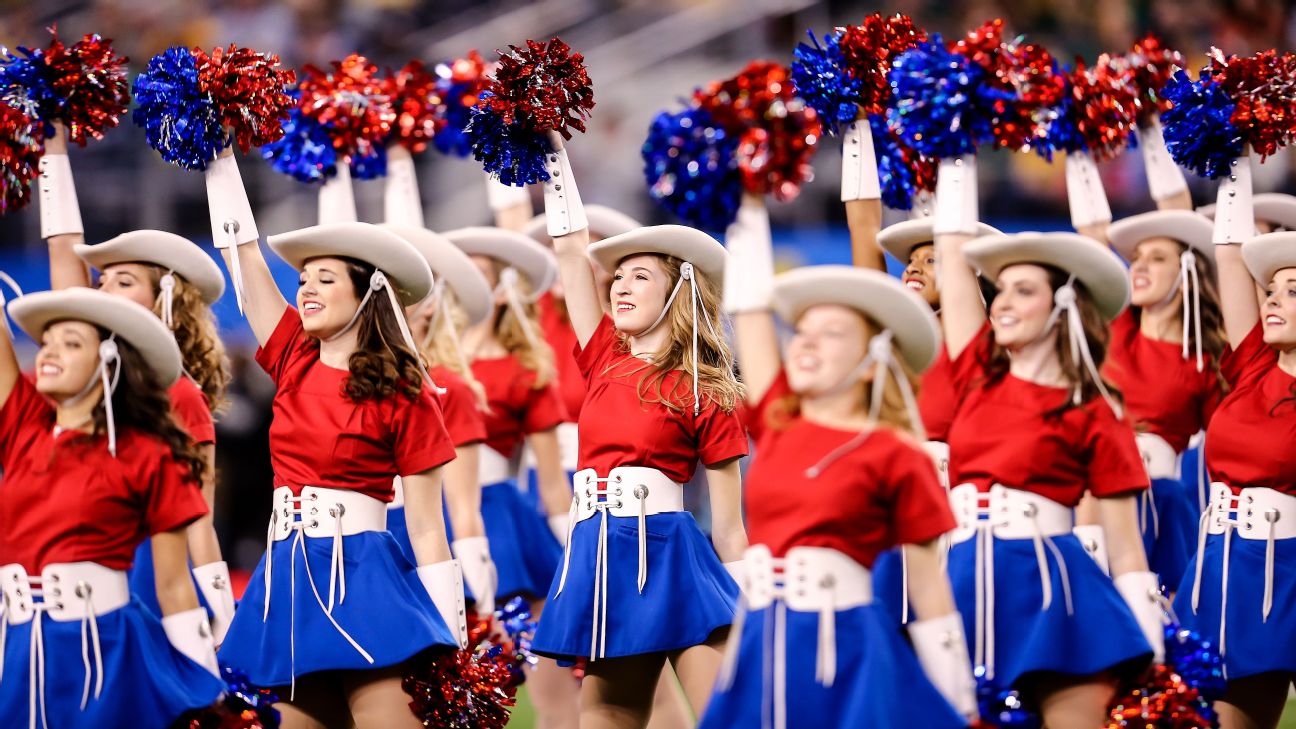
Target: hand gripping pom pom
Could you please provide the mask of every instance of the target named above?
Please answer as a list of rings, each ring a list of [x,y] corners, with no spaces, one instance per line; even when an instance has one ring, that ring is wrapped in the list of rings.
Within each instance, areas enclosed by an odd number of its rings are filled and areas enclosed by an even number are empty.
[[[1222,697],[1226,688],[1222,660],[1212,643],[1201,639],[1197,633],[1183,628],[1173,620],[1165,628],[1166,663],[1150,667],[1136,686],[1113,699],[1105,729],[1144,729],[1148,727],[1175,729],[1182,727],[1212,727],[1217,725],[1218,719],[1213,707],[1214,702]]]
[[[69,47],[58,39],[55,29],[51,28],[52,42],[44,51],[19,48],[22,57],[4,53],[0,61],[0,84],[5,100],[44,124],[45,135],[52,134],[54,122],[61,122],[67,127],[69,139],[83,147],[91,138],[101,139],[106,129],[116,126],[130,103],[130,95],[125,66],[127,59],[116,55],[110,41],[90,33]]]
[[[371,157],[374,146],[381,146],[391,132],[396,114],[375,66],[362,56],[352,53],[343,60],[333,62],[331,72],[309,65],[304,68],[299,88],[301,109],[306,116],[320,123],[329,133],[334,148],[340,157]]]
[[[660,112],[653,120],[641,152],[650,195],[663,207],[690,225],[708,231],[722,231],[735,220],[742,194],[742,180],[737,167],[736,154],[738,143],[725,129],[716,125],[707,112],[697,109],[687,109],[677,113]]]
[[[282,124],[295,101],[287,92],[296,77],[292,70],[281,68],[279,56],[231,45],[227,49],[215,48],[210,55],[198,48],[193,51],[200,89],[209,95],[219,113],[222,124],[233,132],[235,141],[243,152],[278,140],[283,134]]]
[[[298,107],[293,107],[283,125],[284,134],[279,140],[262,147],[262,153],[276,171],[306,183],[320,183],[336,174],[337,155],[327,130],[314,119],[305,115]],[[292,91],[289,95],[295,98],[298,92]]]
[[[935,191],[936,161],[924,157],[904,144],[897,133],[888,127],[882,115],[870,115],[869,120],[880,182],[882,202],[888,207],[900,210],[911,210],[913,197],[918,190]]]
[[[470,118],[472,109],[479,101],[486,84],[486,65],[479,53],[473,49],[466,57],[436,66],[436,96],[437,130],[432,140],[437,150],[444,154],[465,158],[472,153],[472,147],[464,131]]]
[[[545,164],[545,155],[551,150],[545,138],[528,131],[519,123],[506,124],[502,116],[490,110],[486,103],[490,98],[490,92],[483,92],[481,104],[472,108],[469,121],[464,130],[476,160],[482,162],[485,171],[497,177],[502,184],[520,186],[538,183],[549,179],[549,173]]]
[[[0,215],[8,214],[25,206],[31,201],[31,184],[39,175],[39,162],[43,154],[43,136],[39,123],[18,109],[0,102]]]
[[[278,729],[281,720],[280,713],[274,706],[279,699],[271,690],[252,686],[245,675],[229,668],[222,668],[222,674],[228,687],[223,698],[214,705],[186,713],[171,726],[189,729]]]
[[[1011,102],[1011,94],[985,84],[985,71],[966,56],[949,51],[938,34],[895,58],[890,78],[895,95],[895,106],[888,111],[889,121],[899,132],[902,140],[917,152],[931,158],[951,158],[974,153],[978,141],[989,140],[996,107]]]
[[[1078,61],[1074,70],[1066,74],[1066,94],[1052,114],[1041,150],[1047,158],[1051,152],[1089,152],[1097,162],[1113,159],[1125,150],[1135,129],[1137,110],[1136,94],[1123,59],[1103,55],[1091,69]]]
[[[389,72],[382,82],[396,112],[396,119],[393,125],[392,140],[399,143],[413,153],[422,152],[446,122],[438,113],[441,101],[437,87],[438,79],[426,70],[421,61],[412,60],[395,73]]]
[[[794,53],[795,59],[792,65],[792,80],[797,92],[816,112],[825,125],[825,131],[831,135],[836,135],[842,127],[857,119],[863,82],[845,69],[845,60],[836,34],[825,36],[823,46],[811,30],[809,35],[813,45],[799,44]]]

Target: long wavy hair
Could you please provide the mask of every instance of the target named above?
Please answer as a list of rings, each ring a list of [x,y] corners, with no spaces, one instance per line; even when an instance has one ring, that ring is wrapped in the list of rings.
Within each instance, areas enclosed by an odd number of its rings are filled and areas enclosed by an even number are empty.
[[[651,363],[638,359],[623,360],[610,366],[609,374],[626,375],[644,373],[637,384],[639,399],[645,403],[660,403],[672,410],[683,412],[692,402],[693,352],[693,328],[691,295],[686,282],[659,326],[667,326],[668,338],[661,351],[653,354]],[[695,267],[694,271],[701,299],[698,309],[697,351],[699,396],[703,402],[710,400],[726,413],[731,412],[744,397],[744,387],[736,377],[734,357],[724,333],[721,317],[721,294],[719,285]],[[667,275],[667,290],[673,289],[681,275],[682,259],[654,253]],[[619,333],[618,351],[630,352],[629,335]],[[685,374],[667,385],[668,374],[680,370]]]
[[[121,363],[121,373],[113,395],[115,428],[120,432],[129,429],[157,437],[166,444],[176,462],[187,469],[194,480],[199,481],[206,477],[207,462],[186,431],[175,421],[168,391],[137,349],[120,337],[115,340]],[[93,429],[96,436],[107,434],[107,419],[103,393],[93,411]],[[101,342],[111,336],[111,331],[96,326]]]
[[[447,319],[446,323],[428,321],[430,326],[436,326],[422,340],[420,352],[429,367],[440,367],[453,372],[463,379],[475,396],[479,408],[486,409],[487,400],[484,386],[477,380],[473,374],[461,345],[461,339],[467,327],[468,319],[466,312],[459,305],[453,290],[446,286],[442,291],[440,300],[436,304],[439,310],[435,317],[443,317]],[[458,336],[450,336],[443,327],[452,326]]]
[[[1083,362],[1073,356],[1070,344],[1070,324],[1067,317],[1061,316],[1057,321],[1054,349],[1069,391],[1080,388],[1082,404],[1102,395],[1097,383],[1089,376]],[[1080,281],[1076,280],[1073,284],[1085,339],[1096,368],[1100,373],[1107,354],[1109,340],[1107,323],[1098,310],[1091,295]],[[990,358],[985,369],[986,384],[993,384],[1002,380],[1009,372],[1010,362],[1009,352],[997,343],[992,341]],[[1054,293],[1068,282],[1071,275],[1055,267],[1043,264],[1037,264],[1046,271],[1051,292]],[[1048,417],[1060,415],[1076,406],[1070,396],[1061,406],[1046,413]],[[1121,401],[1120,390],[1104,378],[1103,385],[1117,402]]]
[[[215,414],[223,412],[227,404],[225,395],[232,378],[229,361],[224,344],[219,336],[214,316],[196,287],[178,274],[173,274],[176,281],[172,306],[172,330],[181,354],[185,370],[203,392],[210,411]],[[162,317],[164,304],[160,295],[164,269],[154,264],[141,263],[147,270],[155,301],[153,311],[158,317]]]
[[[356,350],[349,357],[348,366],[349,374],[343,386],[344,394],[355,403],[371,400],[382,400],[401,394],[412,401],[417,399],[423,385],[423,373],[418,353],[411,351],[405,343],[398,321],[385,292],[379,291],[372,295],[361,310],[356,324],[357,332]],[[341,257],[346,266],[346,271],[359,299],[369,287],[374,267],[356,259]]]
[[[523,367],[535,373],[534,387],[538,389],[547,386],[556,376],[555,356],[551,348],[544,339],[543,331],[540,326],[538,305],[533,301],[534,287],[528,276],[521,270],[517,270],[517,292],[521,301],[526,325],[534,335],[534,341],[528,338],[522,322],[515,313],[513,308],[506,303],[496,305],[492,314],[492,330],[500,345],[520,362]],[[494,272],[495,280],[499,281],[508,264],[492,257],[490,261]]]
[[[1204,256],[1198,255],[1195,259],[1195,267],[1200,288],[1202,347],[1203,354],[1207,361],[1207,365],[1216,374],[1218,382],[1225,393],[1229,390],[1220,368],[1220,362],[1227,345],[1226,333],[1224,327],[1217,282],[1213,264]],[[1191,320],[1188,332],[1188,343],[1191,353],[1195,351],[1197,335]],[[1131,306],[1131,312],[1136,325],[1140,323],[1142,314],[1142,307]],[[1176,245],[1181,254],[1188,249],[1185,245],[1176,241]],[[1188,298],[1189,292],[1181,289],[1180,295]],[[1182,313],[1179,313],[1180,325],[1182,325]]]

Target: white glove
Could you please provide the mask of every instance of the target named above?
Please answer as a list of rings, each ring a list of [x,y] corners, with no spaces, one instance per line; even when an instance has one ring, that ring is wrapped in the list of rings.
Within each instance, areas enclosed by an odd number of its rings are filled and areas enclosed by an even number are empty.
[[[163,617],[162,622],[164,630],[172,647],[216,676],[220,675],[212,633],[205,610],[201,608],[196,608]]]
[[[1151,196],[1155,200],[1162,200],[1176,196],[1188,190],[1184,175],[1167,150],[1159,117],[1153,117],[1149,125],[1138,130],[1138,141],[1145,167],[1145,172]]]
[[[498,586],[498,575],[490,554],[488,541],[485,536],[457,539],[451,545],[453,553],[460,563],[464,579],[476,600],[478,615],[492,615],[495,608],[495,592]]]
[[[735,220],[726,230],[725,241],[729,254],[724,271],[723,304],[726,313],[733,314],[769,310],[771,303],[774,273],[770,225],[767,208],[745,194]]]
[[[881,195],[875,152],[869,119],[857,119],[847,127],[842,140],[842,164],[841,197],[842,202],[866,199],[879,199]]]
[[[384,189],[384,206],[385,222],[389,224],[422,229],[425,225],[414,161],[402,147],[401,154],[394,153],[388,157],[388,169]]]
[[[530,196],[526,187],[502,184],[494,175],[486,172],[487,195],[489,207],[496,212],[509,209],[516,206],[530,201]]]
[[[977,717],[976,683],[973,677],[961,616],[955,612],[941,617],[909,623],[907,628],[917,656],[929,681],[962,716],[971,720]]]
[[[933,228],[934,234],[958,234],[977,235],[978,204],[976,155],[968,154],[955,158],[943,159],[939,162]]]
[[[79,206],[68,155],[46,153],[39,161],[39,186],[41,229],[41,237],[47,239],[55,235],[68,234],[80,234],[84,232]]]
[[[543,186],[547,231],[552,238],[588,228],[588,220],[574,179],[566,148],[546,153],[546,168],[551,178],[544,182]]]
[[[317,222],[321,225],[337,223],[357,222],[357,215],[349,164],[338,164],[336,175],[325,180],[318,193],[318,211]]]
[[[234,614],[235,606],[227,563],[222,561],[194,567],[192,572],[199,589],[212,611],[212,629],[214,641],[217,645],[223,642]]]
[[[547,520],[550,529],[557,539],[560,545],[566,547],[571,521],[570,513],[562,513],[549,516]]]
[[[1093,157],[1088,152],[1075,152],[1067,155],[1065,165],[1066,185],[1072,225],[1077,230],[1087,226],[1110,223],[1112,216],[1105,189]]]
[[[1125,573],[1116,577],[1114,582],[1123,599],[1130,608],[1145,637],[1153,650],[1155,663],[1164,663],[1164,611],[1157,597],[1160,593],[1157,575],[1149,571]]]
[[[1240,244],[1254,237],[1255,233],[1251,162],[1250,157],[1245,155],[1231,161],[1230,174],[1222,178],[1219,186],[1214,223],[1213,242],[1218,245]]]
[[[460,649],[467,646],[466,610],[462,571],[458,560],[452,559],[434,564],[417,567],[417,573],[442,619],[451,632],[456,636]]]
[[[205,176],[213,241],[216,248],[221,249],[231,247],[231,240],[236,245],[259,240],[259,234],[242,179],[233,155],[220,157],[210,162],[205,171]]]
[[[1079,539],[1083,548],[1098,565],[1105,574],[1110,574],[1110,567],[1104,531],[1102,525],[1092,524],[1074,526],[1072,530],[1074,535]]]

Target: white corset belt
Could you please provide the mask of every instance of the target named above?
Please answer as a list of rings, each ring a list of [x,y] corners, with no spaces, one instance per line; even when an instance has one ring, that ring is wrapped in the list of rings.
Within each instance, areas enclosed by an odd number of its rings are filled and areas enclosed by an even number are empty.
[[[4,670],[3,662],[8,626],[31,622],[29,661],[29,728],[35,729],[39,714],[42,727],[48,727],[45,706],[45,669],[42,621],[44,617],[60,622],[81,621],[81,650],[85,674],[81,708],[85,709],[90,697],[93,674],[94,698],[100,698],[104,680],[104,670],[97,618],[126,606],[131,600],[126,573],[91,562],[47,564],[39,577],[29,576],[21,565],[13,563],[0,567],[0,681]]]
[[[479,483],[483,486],[489,486],[515,478],[517,470],[511,460],[505,457],[489,445],[484,444],[479,450]]]
[[[646,519],[650,515],[683,511],[683,486],[656,469],[641,467],[624,466],[613,468],[606,477],[599,477],[593,469],[584,469],[573,475],[573,499],[569,515],[569,525],[561,576],[555,599],[561,595],[568,576],[573,534],[577,523],[598,515],[601,520],[596,549],[594,603],[594,626],[591,644],[590,658],[595,659],[606,655],[607,579],[609,567],[607,551],[608,535],[608,516],[637,518],[638,552],[638,589],[641,594],[648,579]]]

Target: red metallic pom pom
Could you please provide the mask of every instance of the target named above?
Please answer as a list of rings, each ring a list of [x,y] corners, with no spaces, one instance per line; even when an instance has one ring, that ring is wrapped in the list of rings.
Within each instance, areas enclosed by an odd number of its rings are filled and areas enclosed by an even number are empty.
[[[1214,725],[1210,719],[1202,715],[1201,709],[1204,705],[1196,689],[1184,683],[1183,679],[1164,664],[1160,664],[1153,667],[1144,686],[1137,688],[1117,697],[1113,703],[1104,729],[1197,729]]]
[[[437,79],[425,67],[421,61],[412,60],[397,72],[388,74],[384,80],[384,85],[396,114],[392,139],[414,153],[423,151],[434,136],[447,122],[437,113],[441,102],[436,87]]]
[[[862,81],[860,104],[867,114],[883,114],[891,96],[891,90],[888,75],[894,58],[926,38],[925,32],[915,26],[909,16],[898,14],[884,18],[881,14],[875,13],[864,19],[861,24],[837,29],[841,33],[840,44],[848,72]]]
[[[0,215],[8,214],[27,205],[31,199],[31,184],[39,175],[39,161],[43,154],[43,134],[38,123],[18,109],[0,102]]]
[[[415,669],[403,678],[402,689],[411,696],[410,709],[423,726],[433,729],[504,729],[515,703],[516,685],[509,665],[510,657],[490,648],[501,640],[491,635],[493,623],[490,617],[482,618],[470,613],[468,620],[468,646],[464,649],[414,661]]]
[[[1076,127],[1093,157],[1099,161],[1112,159],[1124,151],[1137,120],[1138,103],[1136,91],[1126,67],[1118,58],[1115,63],[1110,56],[1102,55],[1091,69],[1078,60],[1069,77],[1071,98],[1073,104]]]
[[[1230,120],[1242,134],[1244,139],[1263,158],[1274,153],[1296,140],[1296,56],[1286,53],[1279,55],[1274,50],[1264,51],[1248,57],[1231,56],[1226,59],[1218,48],[1211,51],[1211,62],[1206,71],[1236,103]]]
[[[1047,128],[1051,111],[1065,95],[1065,80],[1051,54],[1041,46],[1033,43],[1024,43],[1021,37],[1008,41],[1003,40],[1003,19],[995,19],[985,23],[954,44],[952,51],[967,56],[986,71],[991,86],[1011,94],[1012,100],[996,102],[996,117],[991,125],[996,146],[1016,150],[1028,148],[1043,136]]]
[[[756,194],[771,194],[781,201],[791,200],[799,194],[801,184],[814,179],[810,161],[823,131],[816,112],[795,95],[788,68],[769,61],[754,61],[734,78],[714,83],[695,93],[696,102],[719,124],[739,139],[738,158],[745,189]]]
[[[1136,42],[1124,58],[1129,67],[1130,81],[1135,91],[1138,104],[1138,125],[1143,126],[1149,125],[1153,116],[1158,115],[1171,108],[1169,102],[1161,96],[1161,91],[1176,70],[1184,64],[1179,52],[1165,47],[1157,36],[1148,34]]]
[[[59,116],[68,129],[69,138],[83,147],[90,138],[101,139],[105,130],[116,126],[130,104],[130,92],[125,65],[128,59],[116,56],[110,41],[94,34],[88,34],[71,46],[64,45],[55,35],[45,55],[50,72],[51,86],[64,101]]]
[[[340,155],[364,157],[372,155],[376,147],[380,147],[389,135],[396,116],[383,84],[377,75],[377,68],[365,58],[357,54],[351,54],[341,61],[334,61],[330,72],[311,65],[304,66],[300,87],[301,95],[300,103],[302,112],[325,126],[329,131],[334,147]]]
[[[222,123],[231,130],[240,149],[245,153],[251,149],[280,140],[284,132],[282,125],[295,101],[287,93],[287,88],[295,82],[296,75],[293,70],[281,68],[279,56],[271,53],[263,53],[231,44],[227,49],[215,48],[210,55],[197,48],[193,51],[200,89],[208,93],[221,111]]]
[[[547,44],[527,39],[525,48],[510,46],[510,52],[502,52],[493,78],[487,81],[486,88],[493,96],[486,101],[490,109],[500,115],[505,124],[521,123],[527,130],[540,135],[555,130],[570,140],[572,130],[586,132],[585,122],[594,106],[592,85],[581,53],[572,52],[566,43],[554,37]]]

